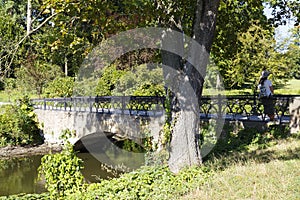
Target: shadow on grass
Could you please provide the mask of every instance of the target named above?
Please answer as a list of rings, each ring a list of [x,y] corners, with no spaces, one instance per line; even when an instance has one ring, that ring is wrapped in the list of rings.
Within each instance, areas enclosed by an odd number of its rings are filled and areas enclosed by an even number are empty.
[[[273,150],[269,150],[262,152],[254,152],[250,153],[249,158],[255,159],[257,161],[262,163],[266,163],[271,161],[274,160],[287,160],[300,159],[300,153],[299,155],[300,149],[300,147],[297,147],[293,149],[282,150],[284,151]]]
[[[226,127],[226,135],[221,139],[219,139],[212,152],[202,160],[205,162],[203,163],[214,168],[223,169],[235,164],[238,163],[250,161],[254,161],[260,163],[267,163],[273,160],[285,160],[300,159],[300,138],[300,134],[296,134],[290,135],[289,128],[288,126],[280,125],[274,125],[269,127],[266,131],[259,132],[257,129],[253,128],[243,129],[236,132],[233,131],[232,127]],[[294,147],[289,145],[290,138],[292,142],[293,141],[299,141],[294,143]],[[282,147],[274,147],[277,145],[282,145]]]

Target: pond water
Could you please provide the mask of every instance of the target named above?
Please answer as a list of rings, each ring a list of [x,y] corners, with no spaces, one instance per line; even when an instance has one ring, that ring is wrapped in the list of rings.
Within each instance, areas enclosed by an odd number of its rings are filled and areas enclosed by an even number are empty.
[[[4,159],[0,160],[0,196],[4,196],[13,194],[26,193],[41,193],[46,191],[44,184],[44,180],[38,180],[38,167],[40,166],[42,155],[36,155],[27,157],[19,158]],[[97,182],[100,178],[104,178],[110,177],[114,176],[101,168],[101,163],[90,154],[88,153],[79,153],[78,155],[84,162],[84,168],[82,172],[87,182]]]
[[[76,155],[84,161],[84,168],[82,173],[87,183],[99,182],[99,179],[105,179],[116,176],[113,173],[103,169],[101,161],[107,164],[115,167],[122,166],[130,170],[138,168],[143,165],[145,161],[143,153],[135,153],[123,150],[113,143],[109,142],[106,138],[100,137],[96,134],[93,134],[81,139],[85,145],[75,145],[74,149],[80,152]],[[41,193],[45,191],[45,180],[38,180],[38,167],[40,167],[42,155],[36,155],[20,158],[0,159],[0,196],[23,193]],[[90,147],[89,150],[82,147]]]

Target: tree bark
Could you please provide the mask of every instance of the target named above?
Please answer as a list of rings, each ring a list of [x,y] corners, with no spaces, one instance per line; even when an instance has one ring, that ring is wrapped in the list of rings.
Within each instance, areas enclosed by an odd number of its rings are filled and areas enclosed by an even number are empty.
[[[27,35],[29,35],[31,30],[31,26],[32,18],[31,19],[32,11],[32,7],[31,0],[28,0],[27,3],[27,18],[26,22],[27,20],[26,26],[27,24]]]
[[[169,52],[162,51],[162,56],[163,64],[171,67],[176,70],[176,73],[170,73],[168,70],[164,69],[164,75],[167,86],[170,87],[175,96],[177,104],[172,106],[172,122],[172,132],[169,150],[169,156],[168,163],[171,170],[176,173],[181,169],[187,166],[200,165],[202,162],[200,147],[198,143],[200,128],[200,118],[199,111],[204,79],[209,58],[209,54],[212,44],[215,32],[217,11],[219,4],[219,0],[197,0],[196,5],[192,36],[193,40],[189,46],[188,58],[184,61],[180,56]],[[163,42],[174,42],[174,48],[178,48],[178,41],[172,41],[172,36],[167,34],[169,39]],[[168,83],[172,83],[172,85],[168,85]]]

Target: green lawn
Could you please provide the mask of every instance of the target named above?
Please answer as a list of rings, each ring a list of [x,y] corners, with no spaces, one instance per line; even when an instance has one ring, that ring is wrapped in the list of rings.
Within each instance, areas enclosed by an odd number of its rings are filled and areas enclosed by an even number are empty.
[[[0,91],[0,102],[13,102],[18,99],[21,98],[23,97],[21,96],[27,95],[31,98],[38,98],[37,95],[23,93],[19,91],[16,90],[14,91],[9,92],[5,91]]]
[[[300,80],[292,79],[294,80],[290,80],[283,88],[279,88],[275,90],[275,94],[300,94]]]
[[[289,81],[284,86],[275,88],[275,94],[287,94],[296,95],[300,95],[300,80],[294,79],[293,79]],[[217,90],[208,89],[204,89],[203,94],[206,95],[215,95],[219,93],[221,94],[230,95],[240,95],[249,94],[253,94],[252,90],[247,88],[248,89],[237,89],[227,90],[229,89],[219,92],[215,91]]]
[[[208,165],[212,166],[215,170],[214,176],[210,177],[206,183],[190,193],[181,198],[182,200],[191,199],[198,200],[205,199],[209,200],[214,199],[236,200],[249,199],[283,199],[296,200],[300,199],[300,153],[300,137],[297,138],[290,138],[283,140],[277,141],[275,145],[262,150],[254,150],[247,152],[235,152],[228,156],[217,159]],[[226,163],[227,167],[218,168]]]

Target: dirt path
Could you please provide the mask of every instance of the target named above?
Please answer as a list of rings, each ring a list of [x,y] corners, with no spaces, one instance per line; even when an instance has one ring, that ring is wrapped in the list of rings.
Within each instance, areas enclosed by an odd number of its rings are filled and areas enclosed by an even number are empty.
[[[43,154],[59,152],[61,151],[61,147],[59,146],[53,146],[51,147],[45,144],[41,144],[43,145],[33,146],[28,146],[24,147],[18,146],[9,146],[0,148],[0,159],[3,158],[22,157],[33,155],[43,155]]]

